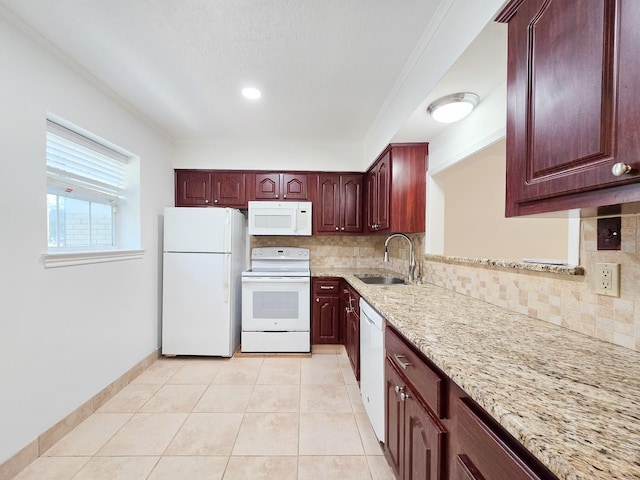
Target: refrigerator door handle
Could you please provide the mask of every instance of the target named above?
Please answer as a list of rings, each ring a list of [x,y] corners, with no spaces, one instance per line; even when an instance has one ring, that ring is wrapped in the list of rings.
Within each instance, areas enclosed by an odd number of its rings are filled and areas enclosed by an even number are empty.
[[[232,236],[231,225],[231,219],[232,209],[226,208],[224,235],[225,248],[224,252],[227,253],[231,252],[231,240]]]
[[[230,280],[230,270],[231,256],[231,254],[224,255],[224,302],[229,304],[230,298],[230,288],[229,284]]]

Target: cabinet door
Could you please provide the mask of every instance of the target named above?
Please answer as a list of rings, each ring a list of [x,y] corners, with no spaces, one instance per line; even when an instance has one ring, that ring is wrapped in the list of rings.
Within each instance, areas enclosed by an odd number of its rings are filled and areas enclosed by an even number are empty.
[[[318,189],[317,196],[318,200],[314,206],[315,216],[315,228],[317,232],[334,232],[339,231],[340,215],[340,200],[339,175],[335,174],[319,174],[318,179]]]
[[[405,403],[401,401],[400,394],[406,387],[403,381],[394,368],[388,358],[385,359],[385,385],[386,389],[385,402],[385,447],[389,461],[398,479],[403,479],[404,464],[403,460],[404,452],[404,413]]]
[[[387,152],[378,162],[376,173],[376,222],[377,226],[376,230],[384,230],[390,228],[390,211],[391,189],[391,152]]]
[[[343,287],[343,311],[345,315],[345,320],[343,324],[345,328],[345,348],[356,379],[359,381],[359,363],[360,337],[359,333],[360,327],[359,296],[356,291],[349,286],[345,281]]]
[[[314,296],[312,319],[312,342],[315,344],[339,344],[339,296],[319,296]]]
[[[407,480],[441,480],[444,463],[443,459],[444,447],[445,429],[434,416],[415,399],[415,395],[411,390],[407,390],[404,397],[405,407],[405,437],[404,458],[405,464],[403,478]]]
[[[214,195],[214,205],[219,206],[242,207],[246,206],[245,174],[238,172],[216,172],[213,179]]]
[[[175,206],[205,206],[210,204],[212,197],[212,173],[207,171],[187,170],[177,170],[175,173]]]
[[[640,63],[637,59],[637,24],[640,19],[640,9],[637,0],[598,2],[579,0],[570,2],[538,0],[528,0],[521,3],[509,18],[507,145],[507,187],[506,216],[564,209],[552,199],[638,181],[637,175],[613,176],[611,166],[619,160],[639,168],[637,153],[640,144],[636,131],[640,116],[640,103],[635,92],[639,84]]]
[[[377,172],[374,170],[370,170],[366,176],[366,195],[367,199],[366,204],[366,217],[367,229],[370,233],[376,230],[377,222]]]
[[[376,231],[385,230],[390,228],[390,212],[391,190],[391,151],[389,148],[376,162],[367,175],[367,222],[369,231]]]
[[[280,193],[280,175],[276,173],[255,173],[255,200],[274,200],[279,199]]]
[[[339,209],[340,215],[340,231],[348,233],[358,233],[362,232],[362,211],[363,207],[362,203],[363,199],[362,188],[362,175],[340,175],[340,205]]]
[[[349,353],[349,357],[352,368],[357,381],[360,381],[360,316],[358,311],[356,310],[350,312],[349,322],[350,326],[349,330],[350,332],[350,343],[351,347]]]
[[[313,295],[312,308],[312,344],[340,344],[340,336],[339,321],[341,313],[340,308],[340,278],[318,277],[312,279],[312,291]]]
[[[305,174],[286,174],[282,174],[282,191],[283,199],[290,200],[308,200],[308,176]]]

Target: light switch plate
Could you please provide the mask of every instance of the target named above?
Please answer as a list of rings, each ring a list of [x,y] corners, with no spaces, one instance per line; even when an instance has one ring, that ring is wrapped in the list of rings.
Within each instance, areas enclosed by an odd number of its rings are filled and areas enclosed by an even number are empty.
[[[620,264],[616,263],[595,263],[595,290],[596,294],[618,297],[620,296],[619,290],[620,288]]]

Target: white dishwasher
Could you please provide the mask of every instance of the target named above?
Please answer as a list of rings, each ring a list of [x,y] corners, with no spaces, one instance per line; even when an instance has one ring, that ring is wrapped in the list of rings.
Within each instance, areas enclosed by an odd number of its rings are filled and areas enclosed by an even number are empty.
[[[385,442],[384,413],[384,323],[384,319],[365,301],[361,297],[360,302],[360,389],[364,406],[379,442]]]

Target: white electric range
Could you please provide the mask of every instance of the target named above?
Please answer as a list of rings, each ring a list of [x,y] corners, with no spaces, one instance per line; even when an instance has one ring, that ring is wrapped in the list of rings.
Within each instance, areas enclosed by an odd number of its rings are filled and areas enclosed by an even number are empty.
[[[252,249],[251,256],[251,269],[242,273],[242,321],[241,348],[242,352],[310,352],[310,284],[309,249],[293,247],[261,247]]]

